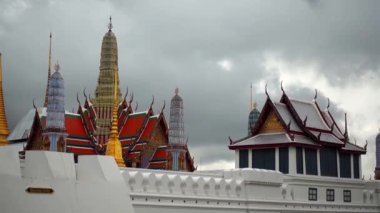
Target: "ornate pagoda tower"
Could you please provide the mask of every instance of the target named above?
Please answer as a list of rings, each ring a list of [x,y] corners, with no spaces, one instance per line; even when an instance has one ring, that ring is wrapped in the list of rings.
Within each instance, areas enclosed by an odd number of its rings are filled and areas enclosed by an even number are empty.
[[[2,75],[2,55],[0,52],[0,146],[7,145],[8,143],[7,138],[9,134],[9,131],[6,117],[4,101],[2,84],[3,80]]]
[[[108,32],[104,35],[102,43],[98,82],[95,93],[95,97],[92,101],[96,110],[97,118],[96,122],[97,126],[95,133],[96,138],[99,144],[105,144],[107,141],[110,133],[112,116],[112,111],[114,104],[114,87],[116,86],[118,101],[118,103],[121,99],[121,95],[120,90],[118,86],[120,84],[114,84],[115,75],[118,73],[118,53],[116,36],[112,31],[113,26],[111,16],[110,18],[110,22],[108,26]],[[119,81],[118,77],[116,80]]]
[[[185,156],[187,149],[187,147],[184,135],[184,130],[183,107],[183,101],[179,94],[179,90],[177,87],[175,90],[175,94],[171,100],[170,114],[169,137],[169,142],[167,150],[169,162],[168,170],[186,170]]]
[[[252,134],[252,130],[256,123],[259,117],[260,113],[261,112],[257,109],[257,105],[255,101],[254,103],[252,89],[252,83],[251,85],[251,93],[250,106],[250,110],[248,122],[248,135],[251,136]]]
[[[46,127],[43,134],[46,138],[45,139],[49,145],[51,151],[56,151],[65,152],[65,141],[67,135],[65,129],[65,106],[64,97],[65,99],[64,92],[64,81],[62,76],[59,71],[60,67],[58,63],[55,66],[55,72],[50,76],[48,86],[48,91],[47,96],[48,94],[47,108]]]
[[[376,161],[375,174],[374,178],[377,180],[380,180],[380,133],[379,133],[376,138]]]

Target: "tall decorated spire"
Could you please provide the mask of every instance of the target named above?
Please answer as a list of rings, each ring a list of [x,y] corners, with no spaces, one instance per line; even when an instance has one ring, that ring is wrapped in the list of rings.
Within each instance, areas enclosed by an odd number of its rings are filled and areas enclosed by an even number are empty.
[[[169,156],[169,161],[167,167],[170,170],[174,170],[185,171],[188,166],[186,163],[186,158],[187,146],[184,135],[184,130],[183,107],[183,101],[179,94],[179,90],[177,87],[175,90],[175,94],[171,100],[170,113],[169,139],[169,143],[167,147],[167,151]]]
[[[118,101],[122,99],[120,91],[118,84],[114,84],[115,75],[117,74],[118,70],[118,52],[116,36],[112,31],[113,26],[111,16],[110,21],[108,25],[108,30],[104,36],[102,42],[101,53],[98,82],[95,93],[95,98],[92,100],[97,114],[97,128],[95,133],[98,143],[105,144],[108,139],[110,132],[112,115],[112,111],[114,103],[114,87],[116,87]]]
[[[251,132],[253,128],[257,121],[260,114],[260,112],[257,108],[257,105],[255,101],[254,103],[252,87],[252,83],[251,82],[250,91],[250,110],[248,122],[248,135],[251,135]]]
[[[183,109],[183,101],[181,97],[179,95],[179,90],[177,87],[175,90],[175,94],[171,100],[170,115],[170,122],[169,127],[170,125],[169,134],[169,144],[183,144],[185,143],[184,130]]]
[[[375,153],[376,157],[375,174],[374,177],[376,180],[380,180],[380,131],[376,137],[376,149]]]
[[[51,74],[51,49],[52,39],[52,35],[50,32],[49,52],[48,59],[48,74],[47,81],[46,90],[45,94],[44,107],[47,107],[48,103],[48,87],[49,81]]]
[[[44,131],[44,135],[46,136],[50,146],[50,151],[58,151],[65,152],[65,141],[66,137],[65,124],[64,116],[65,118],[65,106],[64,97],[65,99],[64,90],[64,81],[62,76],[60,72],[60,66],[57,61],[57,63],[54,67],[55,71],[50,77],[48,87],[48,91],[47,93],[48,97],[47,108],[46,127]]]
[[[252,88],[252,84],[251,82],[250,89],[250,109],[252,112],[253,108],[253,95]]]
[[[8,143],[7,138],[9,134],[9,131],[6,117],[5,110],[4,100],[3,93],[3,89],[2,66],[2,55],[0,52],[0,146],[9,144]]]
[[[118,132],[118,98],[117,94],[118,82],[118,76],[117,71],[114,76],[114,95],[113,102],[112,119],[112,123],[111,130],[107,145],[106,154],[107,155],[112,156],[114,157],[116,162],[119,167],[125,167],[125,165],[124,161],[122,157],[122,148],[121,143],[119,139]]]

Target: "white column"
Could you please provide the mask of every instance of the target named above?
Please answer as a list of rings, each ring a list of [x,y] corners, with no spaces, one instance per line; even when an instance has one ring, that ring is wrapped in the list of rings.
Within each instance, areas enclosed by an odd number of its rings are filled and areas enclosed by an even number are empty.
[[[277,146],[275,149],[275,171],[279,171],[279,149]]]
[[[305,154],[305,150],[306,149],[302,148],[303,158],[303,174],[306,174],[306,165]]]
[[[250,148],[248,151],[248,167],[251,168],[252,168],[253,163],[252,162],[252,151]]]
[[[337,176],[340,177],[340,157],[339,152],[340,151],[336,150],[336,154],[337,158],[336,156],[337,160]]]
[[[235,150],[235,167],[237,170],[240,166],[239,165],[239,150]]]
[[[289,174],[291,175],[295,175],[297,170],[296,152],[296,147],[289,147]]]
[[[354,158],[353,160],[353,156],[354,155],[350,154],[350,159],[351,173],[351,178],[354,178],[354,169],[353,162]]]
[[[361,155],[358,155],[359,163],[359,180],[362,176],[362,168],[361,159]]]
[[[321,150],[317,149],[317,162],[318,176],[322,175],[321,174],[320,159],[320,151]]]

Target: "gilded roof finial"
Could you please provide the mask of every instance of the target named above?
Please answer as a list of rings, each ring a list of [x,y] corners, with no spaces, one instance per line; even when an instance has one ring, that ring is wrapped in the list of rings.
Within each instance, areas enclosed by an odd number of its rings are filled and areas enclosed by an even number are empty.
[[[111,31],[113,27],[112,22],[112,18],[111,15],[109,19],[110,21],[108,25],[109,32],[110,31]]]
[[[175,90],[175,95],[178,95],[179,93],[179,88],[177,86]]]
[[[106,155],[112,156],[114,157],[116,162],[119,167],[125,167],[125,164],[122,155],[122,149],[121,144],[119,139],[118,128],[118,98],[117,94],[118,82],[118,73],[116,70],[114,77],[114,95],[113,100],[114,104],[112,114],[112,123],[110,136],[107,144]]]
[[[252,88],[252,83],[251,81],[250,88],[250,104],[251,104],[250,109],[252,112],[253,106],[253,101]]]
[[[253,86],[251,82],[250,89],[250,103],[251,107],[250,105],[250,111],[251,111],[255,108],[257,107],[255,100],[254,102],[253,93]]]

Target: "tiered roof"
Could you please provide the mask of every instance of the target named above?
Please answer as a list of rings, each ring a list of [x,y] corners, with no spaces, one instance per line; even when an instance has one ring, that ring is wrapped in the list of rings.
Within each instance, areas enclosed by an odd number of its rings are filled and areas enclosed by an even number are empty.
[[[279,102],[273,102],[267,92],[267,99],[264,105],[261,113],[255,126],[251,129],[252,135],[236,141],[230,141],[229,149],[252,149],[269,147],[288,146],[318,147],[327,146],[334,146],[345,152],[351,152],[363,154],[367,151],[365,149],[349,142],[346,124],[344,132],[339,127],[329,110],[329,107],[322,111],[315,97],[312,101],[305,101],[289,98],[283,89],[282,97]]]

